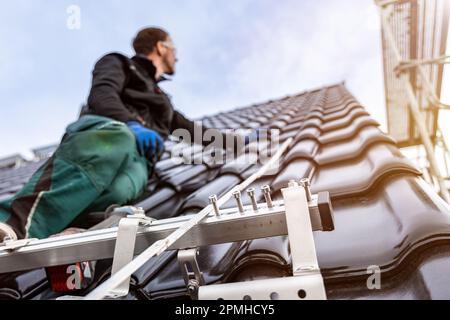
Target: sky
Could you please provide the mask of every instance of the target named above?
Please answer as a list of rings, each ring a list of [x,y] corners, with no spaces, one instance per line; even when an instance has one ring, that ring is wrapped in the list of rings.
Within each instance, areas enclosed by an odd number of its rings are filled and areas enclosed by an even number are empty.
[[[16,0],[2,1],[0,13],[0,157],[18,153],[29,158],[31,149],[59,142],[67,125],[76,120],[81,106],[86,100],[90,88],[92,68],[97,60],[106,53],[116,51],[132,55],[131,41],[139,29],[149,26],[159,26],[169,31],[176,45],[179,60],[177,73],[170,82],[165,82],[162,86],[172,97],[173,105],[188,117],[195,118],[257,103],[344,81],[349,89],[369,112],[386,128],[380,28],[378,12],[373,0],[227,0],[168,0],[164,1],[142,0],[77,0]],[[73,5],[80,10],[79,25],[73,23]]]

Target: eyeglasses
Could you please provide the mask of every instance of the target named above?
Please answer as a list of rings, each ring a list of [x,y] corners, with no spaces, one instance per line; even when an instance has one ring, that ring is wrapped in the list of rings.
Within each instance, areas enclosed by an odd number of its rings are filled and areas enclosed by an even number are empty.
[[[162,45],[169,49],[171,49],[175,54],[177,50],[176,48],[172,43],[165,41],[167,42],[162,42]]]

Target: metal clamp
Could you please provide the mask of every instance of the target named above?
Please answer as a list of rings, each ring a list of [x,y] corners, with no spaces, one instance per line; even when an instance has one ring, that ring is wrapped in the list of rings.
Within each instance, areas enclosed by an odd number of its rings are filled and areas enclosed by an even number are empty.
[[[199,254],[199,249],[190,249],[186,250],[178,250],[178,261],[183,274],[184,279],[188,290],[188,292],[192,299],[198,299],[198,291],[199,287],[205,285],[203,274],[200,270],[197,259],[197,257]]]
[[[128,207],[116,208],[114,212],[122,212],[130,214],[125,218],[121,219],[118,229],[113,261],[112,268],[112,275],[116,274],[116,273],[133,260],[135,250],[136,238],[139,226],[147,226],[156,220],[145,215],[145,211],[141,208],[137,208],[129,206]],[[131,277],[129,277],[107,295],[107,298],[113,298],[111,299],[122,297],[128,295]]]

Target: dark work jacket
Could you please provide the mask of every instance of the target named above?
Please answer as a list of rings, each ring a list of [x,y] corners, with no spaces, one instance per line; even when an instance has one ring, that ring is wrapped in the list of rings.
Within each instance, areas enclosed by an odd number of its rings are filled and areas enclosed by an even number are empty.
[[[94,67],[92,85],[86,108],[82,114],[93,114],[108,117],[126,123],[130,121],[138,121],[143,125],[157,132],[166,139],[175,129],[187,129],[194,138],[194,123],[175,110],[168,96],[158,87],[158,82],[155,78],[156,69],[151,60],[143,56],[136,56],[131,59],[119,53],[111,53],[101,58]]]

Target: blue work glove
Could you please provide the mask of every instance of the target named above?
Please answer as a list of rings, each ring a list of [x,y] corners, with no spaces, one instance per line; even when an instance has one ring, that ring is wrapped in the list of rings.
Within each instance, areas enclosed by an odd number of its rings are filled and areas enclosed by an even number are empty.
[[[137,121],[132,121],[127,123],[127,124],[130,129],[134,134],[136,138],[137,144],[138,149],[140,154],[145,157],[149,160],[154,162],[158,160],[161,156],[164,151],[164,142],[160,135],[156,132],[143,126]]]

